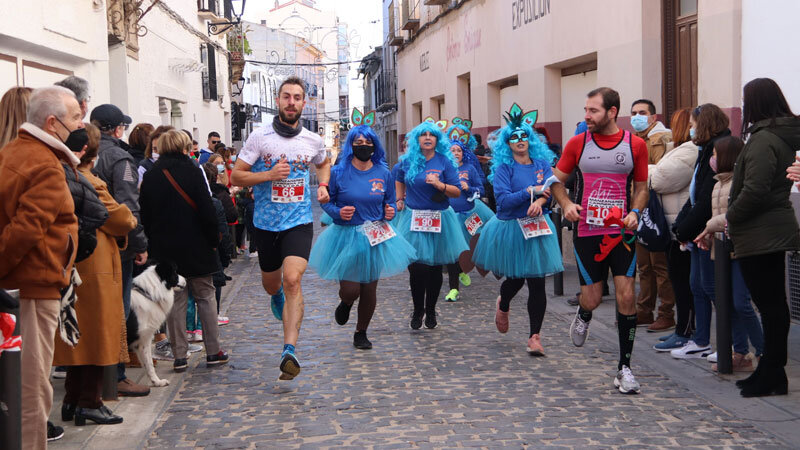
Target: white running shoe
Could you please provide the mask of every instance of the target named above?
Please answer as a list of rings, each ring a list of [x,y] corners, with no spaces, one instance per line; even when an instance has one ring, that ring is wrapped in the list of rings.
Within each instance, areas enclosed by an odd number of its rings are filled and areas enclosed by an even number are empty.
[[[689,340],[687,344],[680,348],[671,350],[670,352],[672,356],[677,359],[685,359],[700,358],[704,357],[704,353],[706,353],[711,349],[711,345],[700,346],[693,341],[694,340]]]
[[[153,358],[157,360],[171,361],[174,360],[174,357],[170,343],[168,339],[164,339],[156,343],[154,347],[154,351],[152,353]]]
[[[629,367],[623,366],[621,370],[619,370],[617,375],[614,380],[614,384],[622,394],[638,394],[640,390],[640,385],[636,380]]]
[[[580,317],[579,313],[580,307],[579,307],[573,320],[570,327],[570,334],[572,341],[575,346],[579,347],[583,346],[588,336],[589,323],[583,321]]]
[[[714,352],[712,353],[707,355],[706,358],[709,363],[717,363],[718,361],[718,352]]]
[[[191,344],[191,342],[188,346],[187,351],[189,353],[195,353],[200,351],[204,349],[203,348],[201,345],[195,344]]]

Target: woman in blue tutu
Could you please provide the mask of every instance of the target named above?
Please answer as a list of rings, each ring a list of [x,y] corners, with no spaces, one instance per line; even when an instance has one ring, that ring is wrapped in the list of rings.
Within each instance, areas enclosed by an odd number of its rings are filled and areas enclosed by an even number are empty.
[[[473,259],[477,266],[505,277],[497,300],[495,320],[499,333],[506,333],[509,327],[508,314],[510,302],[527,280],[529,292],[528,307],[530,330],[527,349],[530,354],[540,356],[544,355],[540,337],[540,331],[546,308],[545,276],[564,271],[555,229],[544,209],[549,197],[548,182],[552,175],[551,164],[555,157],[554,153],[542,143],[532,128],[536,120],[536,111],[525,114],[515,103],[506,117],[507,125],[503,128],[493,146],[493,156],[489,178],[493,182],[498,214],[484,226]]]
[[[384,151],[378,137],[370,127],[374,117],[374,112],[362,117],[356,109],[353,115],[353,122],[356,126],[350,130],[345,143],[342,156],[331,172],[329,184],[330,201],[321,206],[334,221],[318,238],[309,257],[309,266],[323,278],[340,282],[339,296],[341,301],[335,311],[335,321],[344,326],[348,321],[352,306],[358,299],[358,318],[353,343],[357,349],[369,349],[373,346],[367,338],[366,332],[376,306],[377,285],[380,278],[400,274],[415,259],[416,251],[388,222],[396,213],[394,181],[384,159]]]
[[[449,204],[448,198],[454,198],[460,195],[457,167],[449,148],[449,141],[442,130],[446,127],[446,121],[435,122],[429,117],[408,134],[408,148],[397,169],[396,187],[398,200],[398,210],[409,209],[398,219],[396,228],[417,251],[416,260],[409,267],[411,288],[414,306],[410,326],[415,330],[421,328],[424,315],[426,328],[433,329],[438,325],[435,308],[443,281],[442,265],[456,262],[461,253],[469,249],[459,226],[458,217]]]
[[[450,205],[458,216],[460,227],[465,239],[469,243],[473,237],[479,235],[482,227],[495,215],[479,198],[485,194],[482,180],[478,172],[473,165],[466,163],[464,156],[470,151],[466,146],[470,135],[457,128],[452,128],[449,134],[450,144],[450,150],[458,166],[459,186],[461,193],[459,197],[450,199]],[[444,297],[446,301],[455,302],[460,299],[459,283],[468,286],[472,283],[469,275],[463,270],[458,261],[447,265],[450,292]]]

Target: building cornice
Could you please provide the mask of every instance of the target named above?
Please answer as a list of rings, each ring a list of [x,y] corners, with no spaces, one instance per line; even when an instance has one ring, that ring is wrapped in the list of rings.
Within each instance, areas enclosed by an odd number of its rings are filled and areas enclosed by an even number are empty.
[[[441,19],[445,17],[450,14],[450,13],[459,9],[465,4],[472,0],[459,0],[456,4],[449,7],[443,12],[436,16],[432,21],[428,22],[424,25],[408,40],[404,42],[400,45],[396,51],[396,55],[397,54],[401,53],[406,47],[410,45],[430,27],[437,23]]]

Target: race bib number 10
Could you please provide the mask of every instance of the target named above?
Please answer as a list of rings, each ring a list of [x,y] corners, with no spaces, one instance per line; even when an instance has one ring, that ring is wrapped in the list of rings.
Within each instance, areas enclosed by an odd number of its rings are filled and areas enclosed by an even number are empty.
[[[411,231],[423,232],[440,233],[441,231],[441,211],[437,210],[413,210],[412,214]]]
[[[540,215],[536,217],[526,217],[517,219],[525,240],[535,237],[546,235],[551,235],[552,231],[549,226],[543,215]]]
[[[604,220],[612,208],[616,206],[624,211],[625,203],[623,199],[603,199],[595,197],[589,197],[587,203],[586,223],[590,225],[600,226],[604,226]]]
[[[362,227],[365,234],[369,240],[370,246],[375,246],[396,236],[396,234],[390,225],[385,221],[375,221],[373,222],[365,222]]]
[[[476,212],[474,213],[466,219],[465,224],[466,229],[470,235],[470,236],[474,236],[478,230],[483,224],[481,219]]]
[[[302,202],[304,199],[304,191],[305,183],[303,178],[299,178],[297,179],[293,179],[277,180],[272,182],[272,192],[271,201],[277,203],[291,203]]]

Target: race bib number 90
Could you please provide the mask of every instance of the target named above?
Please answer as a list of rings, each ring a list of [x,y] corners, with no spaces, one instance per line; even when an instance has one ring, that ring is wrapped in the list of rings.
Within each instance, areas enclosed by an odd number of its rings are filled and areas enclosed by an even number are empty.
[[[305,184],[304,179],[299,178],[297,179],[293,179],[277,180],[272,182],[272,192],[271,201],[277,203],[291,203],[302,202],[304,199],[304,190]]]
[[[613,207],[617,207],[624,211],[625,203],[623,199],[606,199],[594,197],[589,197],[587,203],[587,208],[586,221],[588,225],[604,226],[604,219],[606,218]]]
[[[545,235],[551,235],[552,231],[549,226],[543,215],[540,215],[536,217],[526,217],[517,219],[525,240],[532,238]]]
[[[375,221],[373,222],[365,222],[362,226],[362,228],[369,241],[371,247],[373,247],[396,236],[396,234],[390,225],[385,221]]]
[[[441,211],[437,210],[413,210],[412,214],[411,231],[423,232],[440,233],[441,231]]]
[[[465,225],[466,229],[470,236],[474,236],[478,230],[483,224],[481,219],[476,212],[472,214],[465,221]]]

